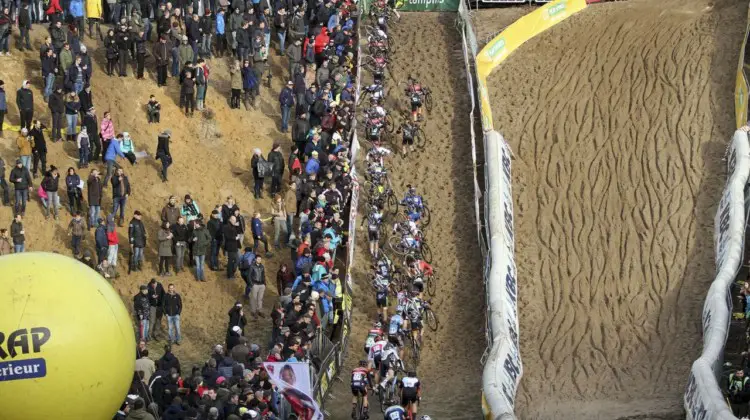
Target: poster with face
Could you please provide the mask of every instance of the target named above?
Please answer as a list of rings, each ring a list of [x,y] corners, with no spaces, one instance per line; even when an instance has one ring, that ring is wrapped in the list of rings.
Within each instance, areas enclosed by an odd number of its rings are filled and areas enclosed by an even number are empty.
[[[277,387],[279,392],[284,396],[301,420],[323,420],[323,415],[313,397],[312,386],[312,382],[310,378],[310,369],[308,363],[296,362],[265,362],[264,367],[267,372],[272,383]]]

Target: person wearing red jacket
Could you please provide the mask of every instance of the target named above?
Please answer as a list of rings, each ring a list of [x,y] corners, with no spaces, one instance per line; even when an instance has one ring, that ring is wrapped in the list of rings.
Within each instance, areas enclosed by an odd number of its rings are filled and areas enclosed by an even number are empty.
[[[116,226],[113,215],[109,215],[107,221],[107,232],[108,250],[107,259],[110,265],[116,267],[117,263],[117,259],[119,247],[119,239],[116,230]]]

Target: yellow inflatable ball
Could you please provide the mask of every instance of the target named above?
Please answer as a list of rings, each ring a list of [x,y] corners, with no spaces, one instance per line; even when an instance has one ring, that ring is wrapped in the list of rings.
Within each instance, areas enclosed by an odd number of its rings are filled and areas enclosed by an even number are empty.
[[[71,258],[51,253],[23,253],[0,257],[0,419],[5,420],[43,420],[47,419],[80,420],[108,420],[112,418],[124,400],[133,377],[135,353],[135,339],[130,317],[119,295],[103,277],[83,264]]]

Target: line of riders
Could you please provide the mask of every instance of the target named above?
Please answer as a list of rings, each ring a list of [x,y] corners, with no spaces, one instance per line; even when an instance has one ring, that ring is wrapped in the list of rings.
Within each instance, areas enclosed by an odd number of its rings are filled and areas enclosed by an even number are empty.
[[[426,202],[409,183],[405,196],[399,201],[391,185],[384,160],[393,153],[384,145],[394,132],[402,135],[401,152],[403,157],[424,147],[426,139],[420,124],[423,120],[423,106],[429,112],[432,107],[431,91],[409,75],[405,90],[411,112],[403,112],[400,126],[395,127],[391,116],[384,107],[386,95],[385,84],[389,52],[393,52],[393,46],[389,41],[387,28],[388,22],[397,22],[401,16],[386,0],[375,0],[371,6],[370,16],[375,22],[375,26],[367,27],[368,55],[363,55],[361,66],[373,74],[373,83],[363,88],[360,103],[369,97],[370,107],[364,110],[361,122],[364,127],[365,138],[370,145],[365,160],[367,166],[362,191],[367,200],[367,217],[362,219],[362,224],[367,226],[369,251],[373,259],[372,270],[369,281],[373,289],[378,310],[378,320],[368,332],[364,348],[367,358],[359,361],[359,365],[351,372],[352,418],[356,420],[369,419],[369,389],[377,395],[385,420],[416,420],[422,388],[416,372],[423,335],[423,319],[433,331],[437,329],[438,321],[425,294],[435,295],[435,271],[430,264],[432,256],[422,230],[430,222],[430,211]],[[400,258],[400,268],[386,255],[384,247],[386,215],[395,218],[388,242],[388,249]],[[414,368],[407,371],[404,361],[405,337],[411,342],[410,361]],[[396,298],[395,312],[388,317],[389,298]],[[420,420],[431,420],[429,416],[423,415]]]

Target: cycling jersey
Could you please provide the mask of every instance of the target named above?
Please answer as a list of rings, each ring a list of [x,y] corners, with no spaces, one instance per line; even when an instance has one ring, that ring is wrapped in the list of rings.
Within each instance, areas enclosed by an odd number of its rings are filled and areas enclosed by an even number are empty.
[[[375,342],[376,337],[381,336],[382,336],[382,330],[380,329],[371,329],[368,333],[368,334],[365,345],[365,352],[368,353],[371,347]]]
[[[409,124],[406,124],[402,126],[403,138],[406,139],[413,139],[417,128]]]
[[[398,335],[402,330],[403,319],[400,314],[394,314],[391,318],[388,331],[389,335]]]
[[[379,366],[380,362],[382,358],[383,350],[388,342],[384,340],[374,342],[370,348],[368,354],[368,360],[374,362],[375,366]]]
[[[384,413],[384,420],[406,420],[406,413],[404,409],[400,406],[395,405],[386,409]]]
[[[420,385],[418,378],[414,377],[405,377],[399,382],[399,386],[402,390],[401,395],[401,403],[403,406],[407,406],[418,401],[418,392]]]
[[[381,276],[388,277],[390,273],[389,271],[390,269],[390,265],[388,261],[384,259],[380,259],[377,263],[377,267],[376,270]]]
[[[365,388],[369,384],[368,375],[368,369],[363,367],[357,367],[352,372],[351,384],[352,388]]]
[[[368,230],[372,232],[374,232],[379,231],[379,227],[382,222],[383,216],[384,215],[380,212],[371,212],[368,216]]]

